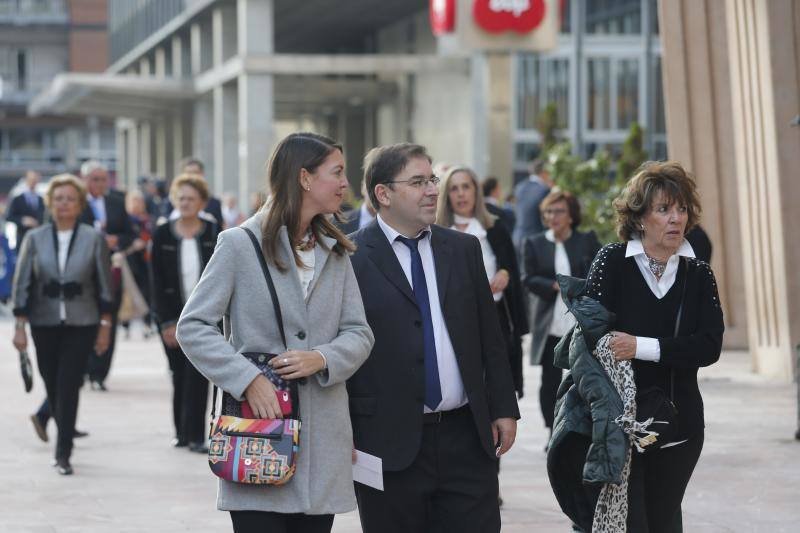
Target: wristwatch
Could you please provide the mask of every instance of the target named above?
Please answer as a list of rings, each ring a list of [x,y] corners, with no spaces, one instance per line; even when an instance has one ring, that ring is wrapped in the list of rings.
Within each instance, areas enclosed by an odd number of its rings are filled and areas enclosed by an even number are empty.
[[[18,329],[24,330],[25,328],[26,322],[24,321],[16,321],[15,324],[15,328]]]

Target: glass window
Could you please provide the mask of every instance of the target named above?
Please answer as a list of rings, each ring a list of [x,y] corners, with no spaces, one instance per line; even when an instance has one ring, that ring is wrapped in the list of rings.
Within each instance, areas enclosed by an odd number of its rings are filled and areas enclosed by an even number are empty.
[[[568,128],[569,104],[569,60],[565,58],[549,58],[541,59],[535,56],[530,55],[521,57],[519,72],[518,95],[518,128],[523,129],[537,129],[537,122],[540,111],[550,103],[555,104],[557,111],[557,129],[564,129]]]
[[[666,133],[665,114],[665,106],[662,79],[662,61],[660,55],[653,58],[654,78],[654,92],[655,120],[654,131],[657,133]]]
[[[610,60],[607,58],[590,58],[587,62],[587,83],[588,87],[587,110],[587,125],[588,129],[610,129],[610,105],[611,101],[610,92]]]
[[[28,69],[27,66],[27,54],[25,50],[18,50],[16,54],[16,64],[17,82],[17,86],[18,90],[23,91],[26,89],[28,75],[27,74]]]
[[[586,0],[586,31],[590,34],[636,34],[641,33],[641,7],[640,0]]]
[[[638,120],[639,90],[639,63],[638,59],[633,58],[631,59],[622,59],[618,61],[616,74],[617,80],[617,129],[629,128],[630,124]]]
[[[540,93],[536,85],[539,79],[539,62],[537,57],[530,55],[520,56],[518,84],[518,127],[521,129],[535,129],[536,116],[540,107],[539,99]]]
[[[571,31],[572,2],[573,0],[563,0],[560,2],[561,24],[560,32],[564,34],[569,34]]]

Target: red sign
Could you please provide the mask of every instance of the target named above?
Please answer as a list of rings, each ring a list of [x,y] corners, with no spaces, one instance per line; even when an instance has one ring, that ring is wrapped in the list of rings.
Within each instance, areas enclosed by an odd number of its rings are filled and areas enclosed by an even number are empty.
[[[546,8],[544,0],[475,0],[473,6],[473,17],[478,26],[488,32],[497,33],[512,31],[523,34],[531,32],[541,24],[544,19]]]
[[[429,0],[429,8],[430,20],[433,34],[438,36],[444,34],[453,32],[455,25],[455,0]]]

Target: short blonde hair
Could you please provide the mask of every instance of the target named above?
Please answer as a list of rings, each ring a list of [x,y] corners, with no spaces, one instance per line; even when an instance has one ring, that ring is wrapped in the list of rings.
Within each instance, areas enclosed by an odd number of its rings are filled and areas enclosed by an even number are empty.
[[[48,184],[47,190],[45,194],[44,202],[48,209],[51,207],[54,194],[56,189],[65,186],[71,186],[77,191],[79,199],[81,210],[84,210],[88,206],[87,191],[83,183],[79,178],[72,174],[64,173],[52,177]]]
[[[629,181],[620,195],[613,203],[616,214],[616,231],[621,240],[628,241],[642,232],[641,220],[650,210],[657,195],[662,192],[670,204],[677,202],[687,208],[688,219],[684,234],[688,233],[698,222],[701,214],[701,207],[694,177],[676,161],[647,161],[640,166]]]
[[[444,178],[441,182],[437,208],[436,223],[449,228],[454,225],[455,221],[454,213],[449,198],[448,191],[452,177],[457,173],[465,173],[470,179],[475,190],[475,203],[473,216],[477,219],[484,229],[488,230],[493,227],[497,219],[497,217],[489,213],[486,207],[482,188],[480,185],[477,174],[472,170],[465,166],[453,165],[448,168]]]
[[[207,202],[210,196],[207,182],[201,175],[190,173],[183,173],[176,177],[173,181],[170,187],[169,196],[173,204],[175,204],[178,191],[181,187],[187,185],[195,189],[200,196],[202,201]]]

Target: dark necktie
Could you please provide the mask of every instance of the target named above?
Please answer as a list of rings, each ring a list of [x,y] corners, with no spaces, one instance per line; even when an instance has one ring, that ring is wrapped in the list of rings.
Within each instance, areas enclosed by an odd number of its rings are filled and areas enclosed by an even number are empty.
[[[421,314],[423,335],[425,379],[425,395],[424,404],[433,411],[441,403],[442,397],[431,311],[425,274],[418,246],[419,241],[426,236],[428,232],[424,232],[414,240],[399,235],[396,239],[409,248],[411,256],[411,266],[413,290],[415,298]]]

